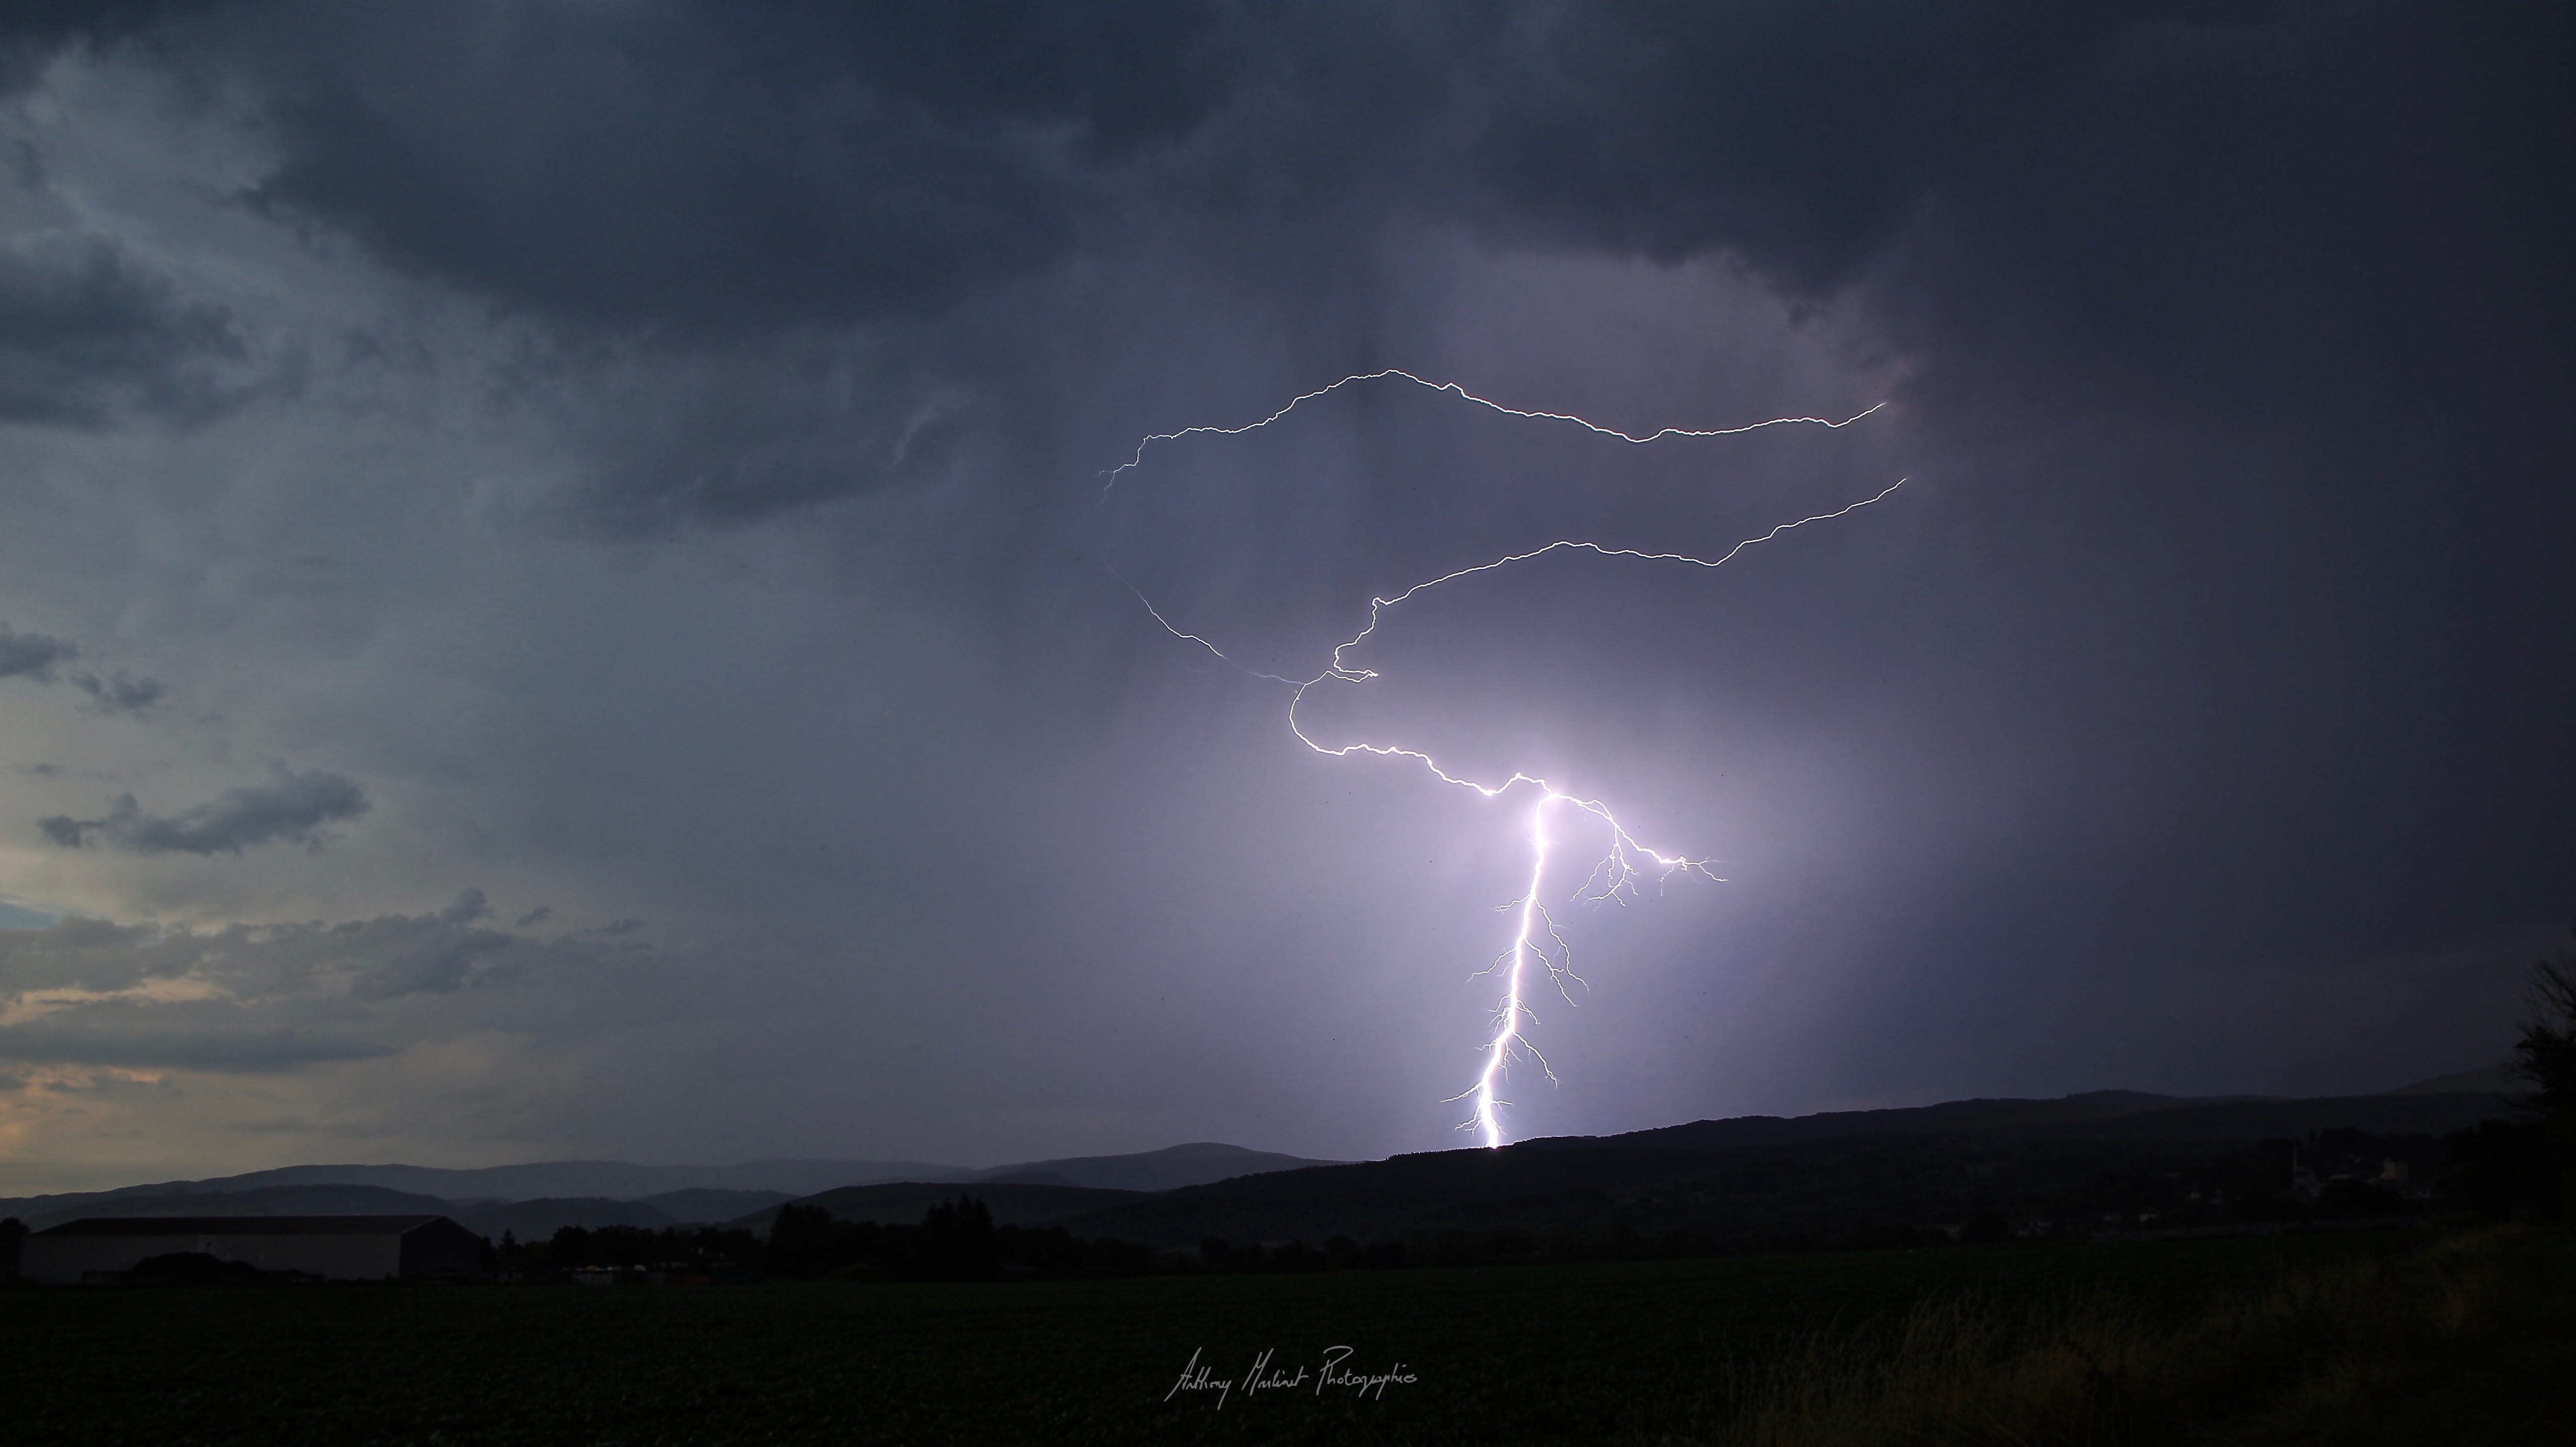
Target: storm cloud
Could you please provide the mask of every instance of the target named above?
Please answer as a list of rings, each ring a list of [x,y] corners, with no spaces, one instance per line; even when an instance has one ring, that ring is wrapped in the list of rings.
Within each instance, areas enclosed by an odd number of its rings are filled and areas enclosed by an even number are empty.
[[[442,1077],[412,1048],[308,1069],[520,1103],[508,1129],[581,1148],[1030,1158],[1215,1137],[1336,1158],[1437,1144],[1483,1012],[1493,910],[1527,876],[1495,809],[1383,759],[1319,758],[1283,726],[1281,690],[1159,629],[1137,594],[1261,674],[1307,677],[1395,590],[1557,539],[1708,552],[1907,481],[1882,503],[1689,573],[1557,555],[1411,603],[1299,717],[1335,739],[1401,734],[1475,766],[1579,779],[1730,881],[1564,919],[1596,988],[1544,1013],[1560,1079],[1515,1102],[1529,1131],[1603,1132],[1710,1114],[2099,1087],[2284,1092],[2379,1088],[2492,1058],[2526,947],[2576,913],[2576,700],[2568,270],[2576,35],[2563,6],[1610,0],[1595,4],[349,5],[236,0],[19,9],[1,22],[0,395],[0,609],[46,631],[0,634],[9,718],[0,888],[44,917],[66,989],[160,992],[9,1027],[95,1030],[97,1058],[150,1056],[134,1029],[236,1031],[241,1059],[396,1040],[323,1010],[474,1014]],[[1246,424],[1337,378],[1391,366],[1629,431],[1876,410],[1865,423],[1631,447],[1408,386],[1347,386],[1264,429],[1174,440],[1102,491],[1143,435]],[[196,1018],[223,957],[262,962],[306,1015]],[[606,953],[649,917],[656,964],[616,976],[538,969],[537,925]],[[510,882],[512,930],[460,897],[465,879]]]
[[[120,796],[107,815],[93,820],[51,815],[38,821],[41,831],[52,843],[71,850],[97,845],[140,855],[234,853],[272,842],[296,843],[318,851],[326,839],[325,826],[359,818],[371,807],[360,784],[346,776],[322,770],[294,771],[281,764],[273,766],[269,782],[230,789],[214,801],[165,816],[145,814],[131,794]]]
[[[244,196],[277,217],[343,232],[392,262],[574,330],[630,337],[711,361],[637,432],[612,433],[585,507],[742,520],[935,474],[883,466],[937,382],[849,355],[766,372],[744,344],[868,324],[919,326],[1131,240],[1132,217],[1155,213],[1306,254],[1285,269],[1360,265],[1387,225],[1462,225],[1497,242],[1673,261],[1718,255],[1807,305],[1853,296],[1915,365],[1908,391],[1952,414],[2025,424],[2044,409],[2171,405],[2248,433],[2285,429],[2322,447],[2392,403],[2443,408],[2526,390],[2567,319],[2553,261],[2572,228],[2565,198],[2511,178],[2563,172],[2570,158],[2562,28],[2546,10],[2131,4],[2080,7],[1621,3],[1575,7],[1276,7],[1146,0],[1118,5],[520,7],[223,6],[172,31],[256,89],[277,159]],[[177,415],[211,404],[187,363],[241,350],[220,310],[189,304],[98,238],[48,238],[0,265],[0,292],[23,317],[0,395],[17,418],[94,423],[117,397]],[[2449,358],[2430,379],[2384,360],[2400,353]]]
[[[1110,4],[974,4],[932,9],[789,4],[590,10],[492,5],[386,13],[351,23],[304,11],[298,20],[347,63],[284,90],[272,115],[285,149],[278,169],[249,193],[255,205],[344,227],[390,258],[559,317],[602,325],[663,327],[687,336],[925,315],[1050,262],[1075,245],[1098,170],[1189,125],[1208,107],[1190,62],[1210,17],[1174,0]]]
[[[179,423],[203,422],[242,400],[238,386],[225,380],[214,365],[243,360],[247,350],[222,308],[181,298],[174,285],[106,238],[68,234],[35,235],[0,248],[0,423],[34,423],[96,428],[129,411]]]

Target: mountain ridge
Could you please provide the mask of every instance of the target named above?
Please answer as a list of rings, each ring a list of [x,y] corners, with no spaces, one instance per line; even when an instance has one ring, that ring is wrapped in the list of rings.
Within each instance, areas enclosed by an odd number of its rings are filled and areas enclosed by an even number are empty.
[[[1261,1197],[1316,1205],[1387,1166],[1399,1176],[1419,1168],[1396,1163],[1473,1157],[1473,1150],[1398,1155],[1379,1162],[1330,1162],[1204,1141],[1121,1155],[1066,1157],[973,1169],[922,1162],[783,1159],[707,1167],[568,1161],[463,1169],[399,1165],[300,1165],[207,1179],[0,1199],[0,1213],[39,1228],[86,1215],[442,1213],[486,1235],[542,1236],[561,1226],[762,1225],[790,1200],[845,1210],[917,1215],[922,1202],[963,1190],[1012,1195],[1011,1215],[1163,1234],[1191,1212],[1226,1214]],[[2165,1147],[2291,1137],[2333,1127],[2394,1135],[2438,1135],[2515,1111],[2517,1098],[2498,1089],[2449,1089],[2507,1081],[2493,1068],[2433,1078],[2374,1095],[2298,1098],[2242,1095],[2187,1097],[2108,1089],[2053,1098],[1976,1098],[1878,1110],[1710,1119],[1600,1137],[1545,1137],[1506,1148],[1513,1161],[1580,1152],[1593,1173],[1670,1175],[1674,1154],[1703,1157],[1795,1149],[1838,1140],[1988,1141],[2000,1147],[2052,1141]],[[1476,1191],[1463,1175],[1446,1188],[1461,1219],[1477,1216]],[[1506,1174],[1552,1181],[1562,1170],[1530,1163]],[[1333,1207],[1374,1214],[1353,1198]]]

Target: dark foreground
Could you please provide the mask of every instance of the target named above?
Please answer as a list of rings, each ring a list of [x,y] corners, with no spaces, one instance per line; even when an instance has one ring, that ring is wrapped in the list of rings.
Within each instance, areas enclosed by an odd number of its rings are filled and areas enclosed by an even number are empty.
[[[1392,1272],[942,1285],[828,1284],[696,1288],[330,1287],[235,1290],[60,1289],[0,1291],[0,1436],[21,1443],[1027,1443],[2182,1442],[2225,1441],[2518,1443],[2565,1439],[2576,1399],[2576,1242],[2510,1228],[2458,1236],[2411,1232]],[[1241,1378],[1261,1352],[1288,1386],[1246,1393]],[[1174,1393],[1195,1353],[1211,1385]],[[1350,1380],[1317,1384],[1333,1348]]]

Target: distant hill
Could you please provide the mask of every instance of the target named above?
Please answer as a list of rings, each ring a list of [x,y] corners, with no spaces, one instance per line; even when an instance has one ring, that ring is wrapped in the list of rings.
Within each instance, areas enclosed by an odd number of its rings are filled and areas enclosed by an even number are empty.
[[[398,1165],[317,1165],[295,1166],[194,1183],[198,1189],[235,1190],[270,1184],[337,1183],[378,1185],[453,1199],[518,1200],[595,1197],[630,1201],[685,1189],[763,1190],[802,1195],[843,1185],[889,1180],[952,1179],[971,1174],[962,1168],[914,1161],[847,1161],[786,1159],[717,1166],[652,1166],[613,1161],[565,1161],[466,1169]]]
[[[2202,1102],[2142,1092],[2097,1091],[2053,1099],[1974,1099],[1917,1107],[1848,1112],[1827,1112],[1797,1117],[1754,1116],[1707,1120],[1604,1137],[1552,1137],[1530,1144],[1550,1147],[1603,1143],[1699,1150],[1720,1150],[1762,1145],[1777,1145],[1891,1131],[1936,1132],[2023,1130],[2055,1131]],[[2221,1103],[2242,1098],[2218,1098]]]
[[[793,1198],[791,1193],[762,1190],[729,1190],[706,1188],[692,1188],[642,1198],[637,1204],[651,1207],[678,1224],[720,1224]]]
[[[727,1223],[763,1229],[788,1199],[819,1205],[842,1219],[914,1222],[931,1206],[970,1188],[1003,1221],[1185,1247],[1208,1235],[1257,1240],[1588,1223],[1761,1234],[1826,1228],[1880,1211],[1945,1211],[1973,1198],[1959,1180],[2073,1183],[2086,1171],[2120,1173],[2335,1129],[2425,1141],[2519,1109],[2511,1080],[2494,1069],[2434,1078],[2378,1095],[2317,1099],[2170,1096],[2109,1090],[2051,1099],[1978,1099],[1899,1109],[1705,1120],[1612,1136],[1539,1139],[1497,1151],[1456,1150],[1361,1163],[1323,1162],[1207,1141],[1125,1155],[1061,1158],[974,1170],[919,1162],[783,1160],[705,1167],[569,1161],[471,1169],[381,1165],[317,1165],[0,1201],[0,1212],[39,1228],[88,1215],[445,1213],[487,1236],[547,1237],[558,1227]]]
[[[1196,1142],[1143,1153],[1047,1160],[993,1168],[973,1175],[975,1181],[1004,1180],[1138,1191],[1157,1191],[1207,1183],[1238,1176],[1343,1163],[1255,1151],[1217,1142]]]
[[[593,1229],[610,1226],[629,1226],[656,1230],[678,1223],[670,1216],[650,1204],[599,1197],[552,1198],[452,1207],[445,1212],[469,1229],[497,1242],[506,1229],[522,1240],[543,1240],[562,1227],[573,1226]]]
[[[2460,1072],[2419,1081],[2385,1093],[2403,1096],[2439,1094],[2489,1094],[2522,1095],[2531,1089],[2530,1083],[2518,1077],[2509,1065],[2499,1065],[2482,1069]]]
[[[839,1186],[893,1180],[955,1180],[974,1174],[964,1168],[908,1161],[772,1160],[725,1166],[643,1166],[622,1162],[548,1162],[470,1169],[450,1169],[396,1164],[291,1166],[203,1180],[151,1183],[110,1190],[0,1199],[0,1216],[56,1213],[65,1208],[141,1196],[229,1193],[280,1186],[337,1185],[373,1186],[465,1204],[547,1199],[645,1199],[687,1190],[763,1192],[790,1199]]]
[[[844,1188],[805,1198],[793,1204],[820,1207],[841,1221],[887,1224],[916,1224],[932,1206],[969,1194],[987,1205],[997,1225],[1042,1226],[1145,1197],[1142,1192],[1072,1186],[998,1183],[899,1183]],[[779,1207],[771,1206],[729,1224],[766,1232]]]
[[[298,1165],[201,1180],[150,1183],[102,1191],[0,1199],[0,1216],[58,1215],[62,1210],[137,1197],[226,1193],[295,1186],[363,1186],[387,1189],[464,1205],[539,1200],[650,1201],[675,1220],[727,1221],[769,1204],[846,1186],[901,1181],[1015,1180],[1121,1189],[1166,1189],[1259,1172],[1293,1169],[1327,1163],[1207,1141],[1142,1153],[1022,1163],[979,1170],[919,1161],[781,1159],[722,1166],[651,1166],[613,1161],[564,1161],[466,1169],[387,1164]],[[689,1192],[709,1193],[673,1207],[665,1202]]]
[[[1529,1143],[1542,1148],[1611,1143],[1695,1150],[1723,1150],[1892,1132],[1988,1136],[2000,1139],[2084,1138],[2192,1141],[2250,1140],[2299,1135],[2325,1128],[2357,1129],[2386,1134],[2444,1134],[2511,1111],[2512,1100],[2496,1092],[2432,1093],[2411,1089],[2381,1095],[2312,1099],[2257,1097],[2174,1097],[2136,1092],[2093,1092],[2052,1099],[1976,1099],[1912,1108],[1826,1113],[1790,1118],[1760,1116],[1707,1120],[1607,1137],[1560,1137]]]
[[[1337,1235],[1363,1240],[1388,1239],[1426,1231],[1589,1223],[1618,1201],[1715,1167],[1712,1153],[1596,1142],[1575,1148],[1547,1148],[1534,1143],[1497,1149],[1472,1148],[1246,1177],[1141,1196],[1061,1221],[1077,1236],[1112,1236],[1159,1247],[1186,1247],[1212,1235],[1242,1241],[1302,1239],[1312,1245]]]
[[[2407,1160],[2419,1174],[2439,1169],[2438,1136],[2514,1112],[2514,1101],[2497,1093],[2443,1092],[2299,1100],[2228,1098],[2194,1100],[2109,1091],[2054,1100],[1976,1100],[1912,1109],[1704,1121],[1604,1138],[1549,1138],[1495,1150],[1467,1149],[1241,1178],[1155,1193],[1063,1221],[1069,1232],[1183,1248],[1211,1236],[1241,1241],[1409,1238],[1490,1231],[1691,1231],[1738,1243],[1789,1244],[1961,1219],[1980,1209],[2011,1207],[2032,1215],[2075,1213],[2097,1222],[2115,1207],[2172,1211],[2159,1183],[2183,1174],[2230,1199],[2293,1188],[2293,1142],[2344,1131]],[[2386,1165],[2375,1156],[2332,1166],[2370,1178]],[[2330,1172],[2312,1152],[2307,1163],[2319,1177]]]
[[[415,1214],[455,1214],[447,1200],[371,1186],[322,1185],[269,1187],[240,1192],[167,1192],[83,1201],[23,1214],[0,1202],[0,1215],[17,1214],[32,1229],[43,1229],[69,1220],[100,1217],[244,1215],[258,1216]]]
[[[2049,1132],[2002,1129],[2002,1135],[2208,1143],[2300,1136],[2325,1129],[2350,1129],[2388,1135],[2416,1134],[2445,1135],[2487,1119],[2512,1117],[2518,1106],[2513,1097],[2491,1092],[2380,1095],[2296,1100],[2252,1100],[2196,1102],[2098,1120]]]

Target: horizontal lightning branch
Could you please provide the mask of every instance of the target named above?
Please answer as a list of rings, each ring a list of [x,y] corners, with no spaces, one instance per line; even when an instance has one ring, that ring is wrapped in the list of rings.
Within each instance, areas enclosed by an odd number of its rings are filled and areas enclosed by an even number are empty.
[[[1515,1055],[1527,1054],[1554,1080],[1554,1073],[1525,1037],[1524,1024],[1535,1020],[1524,999],[1527,970],[1535,962],[1559,985],[1572,978],[1570,949],[1541,901],[1554,841],[1548,830],[1549,816],[1562,805],[1592,818],[1605,833],[1604,849],[1574,897],[1595,902],[1628,902],[1649,872],[1659,881],[1683,872],[1723,883],[1708,860],[1663,853],[1638,841],[1604,802],[1567,793],[1538,776],[1519,770],[1497,783],[1456,774],[1427,752],[1397,744],[1366,741],[1326,744],[1310,734],[1298,714],[1310,691],[1329,683],[1359,684],[1380,677],[1376,671],[1346,663],[1346,654],[1370,640],[1392,610],[1434,588],[1562,551],[1715,570],[1751,547],[1808,524],[1837,519],[1882,500],[1906,484],[1902,477],[1884,489],[1835,509],[1783,522],[1714,556],[1612,547],[1588,540],[1562,539],[1428,579],[1387,597],[1372,597],[1365,626],[1332,649],[1323,671],[1303,679],[1260,671],[1239,663],[1207,638],[1174,625],[1133,583],[1126,584],[1152,618],[1176,639],[1194,644],[1240,672],[1290,689],[1287,724],[1300,743],[1317,754],[1337,758],[1363,754],[1413,761],[1441,782],[1491,799],[1525,787],[1533,796],[1527,822],[1531,866],[1525,890],[1503,909],[1517,918],[1517,932],[1487,972],[1503,976],[1504,988],[1477,1080],[1452,1101],[1473,1098],[1473,1116],[1460,1127],[1474,1130],[1487,1147],[1504,1144],[1499,1088]],[[1840,422],[1810,417],[1780,418],[1725,429],[1668,429],[1633,435],[1569,414],[1518,410],[1478,397],[1451,383],[1434,383],[1399,369],[1354,375],[1300,396],[1260,421],[1233,427],[1198,426],[1144,438],[1131,459],[1106,472],[1109,479],[1140,466],[1150,445],[1197,435],[1235,436],[1278,422],[1302,404],[1359,382],[1395,377],[1514,417],[1568,423],[1629,443],[1727,436],[1794,422],[1838,429],[1880,410],[1884,402]]]
[[[1102,472],[1104,496],[1120,475],[1141,466],[1147,450],[1156,444],[1197,436],[1237,436],[1267,427],[1285,418],[1302,405],[1359,383],[1397,378],[1513,418],[1569,423],[1597,435],[1642,445],[1670,438],[1710,438],[1737,435],[1776,426],[1810,425],[1839,430],[1887,406],[1883,401],[1840,421],[1819,417],[1778,417],[1730,427],[1707,429],[1668,428],[1637,435],[1571,414],[1517,409],[1469,392],[1456,383],[1434,382],[1401,369],[1389,369],[1347,376],[1322,388],[1298,395],[1266,418],[1232,427],[1194,426],[1143,438],[1130,459]]]

